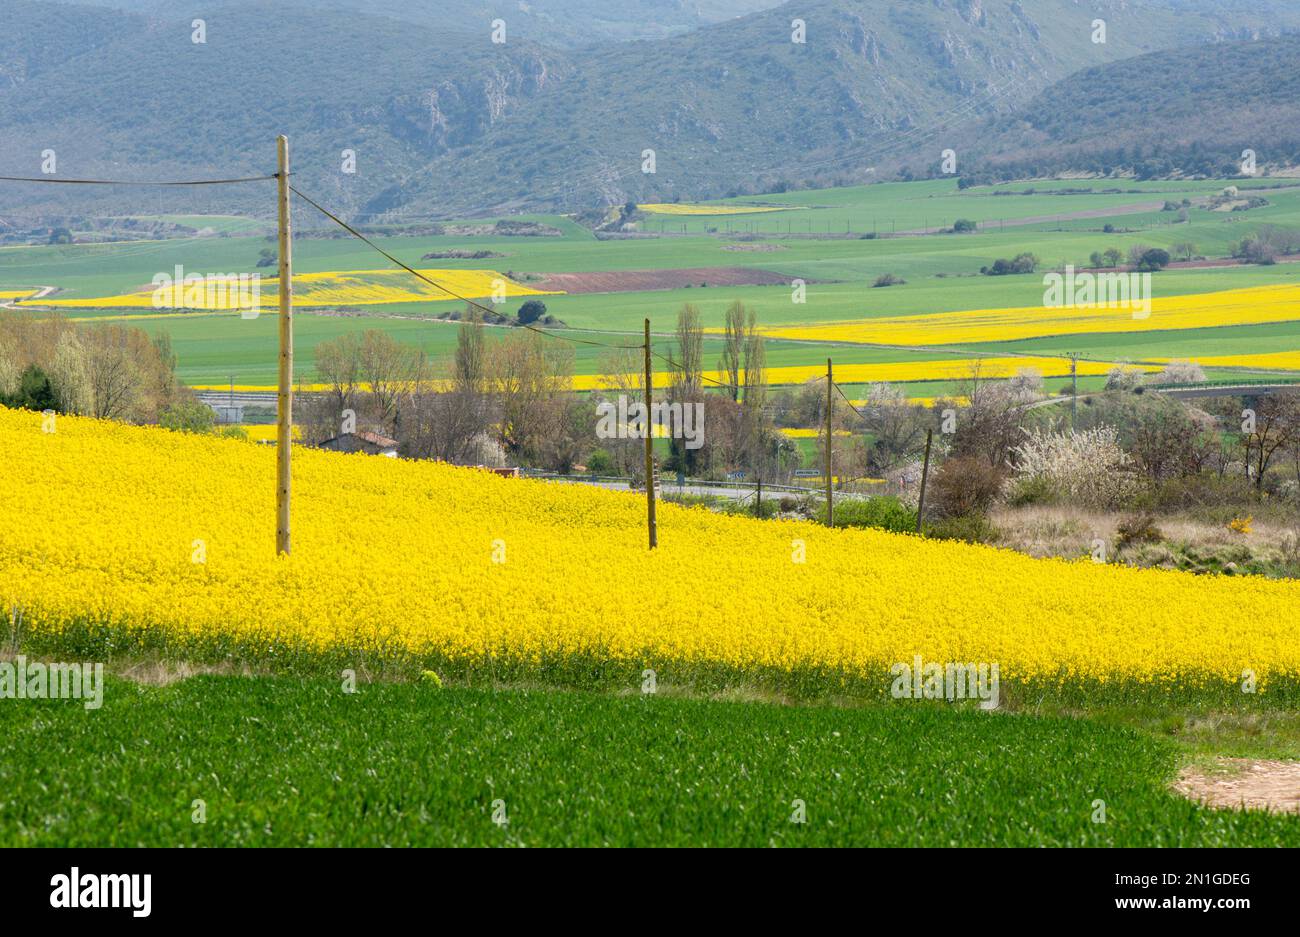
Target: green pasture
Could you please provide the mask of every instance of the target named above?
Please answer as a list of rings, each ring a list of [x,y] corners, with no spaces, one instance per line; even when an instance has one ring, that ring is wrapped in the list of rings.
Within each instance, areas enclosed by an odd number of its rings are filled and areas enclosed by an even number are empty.
[[[642,229],[652,231],[700,233],[712,230],[722,233],[869,233],[885,234],[951,225],[960,217],[992,226],[1004,221],[1042,218],[1056,224],[1056,217],[1083,212],[1109,213],[1124,218],[1126,209],[1166,200],[1197,199],[1219,194],[1228,184],[1243,189],[1259,189],[1258,194],[1272,200],[1272,186],[1292,184],[1284,179],[1148,181],[1125,179],[1093,179],[1016,182],[959,190],[956,178],[894,183],[761,195],[686,204],[777,208],[781,211],[750,214],[705,215],[648,214]]]
[[[438,687],[431,684],[362,684],[348,694],[337,679],[198,677],[160,688],[109,679],[101,709],[88,712],[78,700],[12,701],[0,708],[0,846],[387,846],[414,845],[541,846],[1300,846],[1300,817],[1204,809],[1167,790],[1186,751],[1167,735],[1108,720],[984,712],[944,703],[906,700],[849,708],[652,696]]]
[[[693,235],[603,241],[565,217],[520,216],[560,228],[562,237],[391,236],[376,242],[413,267],[492,268],[527,281],[549,273],[730,267],[760,268],[807,284],[802,303],[791,286],[720,286],[705,275],[689,288],[544,297],[549,312],[569,325],[572,337],[623,345],[639,334],[645,318],[666,341],[682,304],[696,304],[707,328],[721,327],[727,306],[738,299],[755,310],[763,326],[793,325],[983,308],[1034,307],[1043,302],[1043,270],[1062,264],[1087,265],[1090,252],[1141,245],[1168,248],[1189,241],[1207,258],[1224,257],[1240,239],[1265,224],[1300,227],[1300,188],[1283,179],[1201,181],[1065,180],[958,189],[952,179],[777,194],[730,201],[795,206],[786,212],[743,219],[761,226],[768,217],[852,225],[867,212],[914,227],[962,216],[991,223],[975,234],[824,239],[789,237],[748,241],[703,235],[719,218],[681,218]],[[189,273],[254,272],[260,251],[274,245],[264,236],[238,236],[264,220],[162,213],[149,216],[228,233],[232,236],[89,245],[0,248],[0,287],[52,285],[66,298],[104,296],[139,288],[179,264]],[[151,333],[168,332],[178,353],[180,376],[193,383],[270,384],[275,376],[276,337],[273,314],[253,320],[219,316],[139,318],[126,321]],[[1275,351],[1296,347],[1300,325],[1280,325],[1056,337],[972,346],[973,353],[1083,354],[1117,360]],[[431,319],[461,305],[451,301],[358,307],[362,314],[343,317],[301,314],[296,324],[299,371],[309,380],[315,344],[357,329],[380,328],[438,358],[451,353],[456,328]],[[1300,264],[1163,270],[1152,277],[1155,297],[1297,282]],[[845,363],[940,358],[944,351],[865,348],[839,344],[771,341],[769,365],[821,365],[828,356]],[[387,269],[389,262],[355,239],[300,236],[295,245],[296,272]],[[1193,208],[1183,224],[1172,211],[1106,215],[1133,204],[1214,195],[1229,183],[1263,196],[1270,204],[1247,212],[1214,212]],[[1028,250],[1043,261],[1038,274],[983,277],[979,268]],[[576,373],[599,373],[608,363],[609,351],[575,344]],[[491,250],[505,256],[480,260],[421,259],[425,253],[452,248]],[[873,289],[876,278],[888,272],[905,279],[904,284]],[[103,310],[75,309],[62,313],[73,318],[99,318]],[[300,231],[310,230],[310,208],[298,205]],[[704,359],[712,367],[720,347],[711,338]],[[1018,228],[991,222],[1047,218]],[[1101,212],[1097,218],[1063,218],[1079,211]],[[512,313],[522,301],[510,300],[500,308]]]

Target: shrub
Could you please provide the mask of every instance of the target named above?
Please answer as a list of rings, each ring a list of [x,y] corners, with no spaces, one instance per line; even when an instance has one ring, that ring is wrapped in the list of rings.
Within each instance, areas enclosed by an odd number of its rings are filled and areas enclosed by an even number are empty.
[[[899,533],[914,532],[916,528],[916,512],[909,509],[893,496],[878,496],[865,499],[847,499],[835,502],[834,527],[877,528]],[[825,523],[825,503],[819,506],[818,517],[821,523]]]
[[[608,451],[600,447],[592,451],[587,461],[587,470],[592,474],[612,474],[616,467],[615,461]]]
[[[198,433],[208,433],[212,431],[215,420],[215,413],[210,407],[197,401],[184,401],[167,408],[159,417],[160,426],[171,431]]]
[[[925,526],[925,535],[933,539],[961,541],[968,543],[991,543],[998,539],[998,532],[985,516],[976,514],[967,516],[942,518]]]
[[[928,496],[938,516],[952,518],[985,514],[1003,490],[1005,479],[1003,472],[983,459],[971,455],[946,460],[932,476]]]
[[[532,323],[546,314],[547,308],[544,303],[538,300],[528,300],[522,304],[516,314],[518,322],[523,325],[531,324]]]
[[[1013,450],[1019,479],[1037,479],[1036,484],[1045,484],[1056,497],[1081,506],[1103,508],[1113,507],[1131,497],[1138,487],[1138,480],[1132,469],[1132,460],[1119,445],[1117,430],[1107,425],[1075,433],[1036,432],[1029,434],[1024,444]]]
[[[1029,505],[1050,503],[1056,500],[1057,492],[1050,479],[1042,476],[1012,478],[1005,493],[1007,503],[1015,508]]]
[[[1012,260],[1002,259],[996,260],[992,266],[982,267],[980,273],[987,275],[998,275],[1025,274],[1034,272],[1040,261],[1036,256],[1027,251],[1017,255]]]
[[[60,409],[57,389],[49,376],[38,365],[30,364],[18,375],[16,380],[11,376],[9,381],[10,387],[8,392],[0,392],[0,405],[13,408],[22,408],[39,411]]]
[[[1202,383],[1207,379],[1201,366],[1194,362],[1185,360],[1170,361],[1159,374],[1157,378],[1161,383],[1178,384]]]
[[[1234,508],[1253,499],[1253,487],[1250,481],[1238,475],[1230,475],[1221,478],[1212,474],[1203,474],[1177,477],[1162,481],[1155,489],[1154,500],[1157,507],[1163,510],[1211,509],[1225,507]]]
[[[1159,543],[1164,539],[1164,534],[1155,526],[1154,517],[1150,514],[1137,514],[1122,519],[1116,528],[1116,542],[1119,547],[1141,544]]]
[[[1111,369],[1107,376],[1105,390],[1120,390],[1125,391],[1138,389],[1143,382],[1144,374],[1141,370],[1123,365],[1119,365]]]
[[[1252,531],[1253,516],[1249,516],[1243,517],[1239,516],[1235,517],[1225,525],[1230,532],[1240,535],[1249,535]]]
[[[886,273],[879,276],[873,283],[873,287],[878,288],[904,284],[906,281],[902,278],[892,273]]]
[[[1157,248],[1153,248],[1145,251],[1138,260],[1137,271],[1157,271],[1168,265],[1171,259],[1167,251]]]

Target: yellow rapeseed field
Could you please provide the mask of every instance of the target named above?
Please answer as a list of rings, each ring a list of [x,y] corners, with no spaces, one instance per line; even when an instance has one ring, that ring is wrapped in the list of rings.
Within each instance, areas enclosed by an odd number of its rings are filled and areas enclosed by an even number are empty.
[[[717,216],[765,213],[789,210],[793,208],[760,206],[691,204],[687,203],[651,203],[637,206],[639,210],[652,214],[686,216]]]
[[[1013,377],[1022,370],[1033,370],[1045,377],[1061,376],[1070,374],[1070,363],[1068,359],[1056,357],[1008,357],[965,358],[953,357],[937,360],[910,360],[895,362],[833,365],[833,375],[838,384],[954,380],[971,375],[973,367],[978,366],[980,379]],[[768,382],[774,384],[796,384],[825,376],[825,365],[785,366],[769,368],[766,372]],[[1078,361],[1079,376],[1107,374],[1116,364],[1096,361]],[[1142,370],[1159,370],[1155,367],[1143,366]],[[720,374],[712,373],[713,379],[720,379]]]
[[[1044,378],[1070,374],[1070,362],[1066,358],[1030,356],[1002,356],[981,358],[952,357],[936,360],[909,360],[894,362],[843,364],[834,365],[833,374],[838,384],[956,380],[969,376],[977,363],[981,379],[1008,378],[1023,370],[1038,371]],[[794,385],[825,376],[825,365],[779,366],[765,369],[766,382],[772,385]],[[575,375],[574,390],[598,390],[613,386],[618,382],[607,375]],[[1082,376],[1107,374],[1116,364],[1096,361],[1079,361],[1078,374]],[[672,380],[671,372],[655,372],[654,381],[657,388],[669,387]],[[705,371],[705,379],[723,382],[728,379],[721,371]],[[1141,365],[1140,370],[1157,371],[1159,366]]]
[[[537,290],[517,282],[494,270],[440,269],[422,269],[421,273],[446,287],[449,292],[439,289],[400,270],[336,271],[300,274],[293,276],[295,307],[305,308],[455,300],[457,296],[479,300],[492,297],[497,290],[506,299],[555,293]],[[32,304],[60,308],[179,308],[169,294],[163,306],[155,307],[153,288],[113,296],[41,300]],[[182,307],[210,311],[238,310],[241,297],[236,290],[196,290],[192,293],[177,292]],[[274,310],[278,302],[278,278],[268,276],[260,283],[260,309]]]
[[[591,660],[655,665],[669,681],[676,665],[874,675],[898,660],[999,662],[1004,679],[1054,678],[1238,680],[1247,667],[1266,679],[1300,674],[1300,584],[1034,559],[1007,551],[873,531],[832,530],[796,521],[760,522],[667,504],[659,509],[660,550],[646,550],[642,497],[581,486],[511,479],[445,465],[298,449],[294,458],[294,553],[274,560],[274,451],[249,443],[62,416],[47,433],[40,414],[0,409],[0,443],[7,457],[0,493],[0,603],[23,606],[29,635],[55,636],[70,628],[165,636],[172,649],[262,649],[268,662],[293,653],[345,651],[360,665],[374,666],[388,654],[418,654],[445,662]]]
[[[1088,307],[1078,308],[1034,307],[972,310],[764,328],[764,333],[777,338],[901,345],[934,345],[1017,340],[1056,335],[1173,330],[1300,320],[1300,286],[1268,286],[1201,294],[1154,298],[1148,316],[1123,308]]]
[[[818,428],[783,428],[779,431],[789,438],[795,439],[816,438],[822,438],[824,435],[824,429]],[[850,435],[849,431],[845,430],[835,430],[833,435],[846,437]]]
[[[1269,370],[1300,370],[1300,350],[1250,354],[1211,356],[1194,356],[1190,359],[1203,367],[1243,368]],[[1165,362],[1189,359],[1160,358],[1155,360]]]
[[[261,442],[275,442],[278,437],[278,426],[274,424],[242,424],[238,427],[245,433],[250,441]],[[295,424],[292,429],[293,439],[301,439],[301,428]]]
[[[955,380],[968,376],[978,361],[980,379],[1009,378],[1024,370],[1035,370],[1045,377],[1069,375],[1069,361],[1063,358],[1027,357],[952,358],[933,360],[836,365],[833,373],[839,384]],[[823,365],[773,367],[766,370],[767,383],[774,385],[793,385],[825,376]],[[581,374],[572,377],[572,388],[576,391],[602,391],[630,385],[639,386],[640,375],[625,375],[621,379],[615,375]],[[1079,361],[1078,374],[1082,376],[1107,374],[1116,365],[1108,362]],[[654,386],[660,389],[669,387],[674,379],[670,371],[658,371],[653,374]],[[275,385],[236,385],[234,390],[248,392],[270,392],[276,390]],[[329,390],[331,385],[307,382],[296,385],[299,389],[313,392]],[[705,371],[706,380],[723,382],[728,378],[720,371]],[[230,385],[195,385],[195,390],[227,390]],[[1139,370],[1159,371],[1159,365],[1135,365]],[[933,402],[933,398],[917,398],[918,403]]]

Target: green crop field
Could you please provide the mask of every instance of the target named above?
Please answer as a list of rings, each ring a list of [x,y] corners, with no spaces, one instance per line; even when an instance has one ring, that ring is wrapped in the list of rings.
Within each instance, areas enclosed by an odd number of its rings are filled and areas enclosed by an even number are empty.
[[[1300,0],[647,0],[214,2],[172,12],[161,0],[0,0],[0,597],[0,841],[19,873],[5,878],[6,918],[248,919],[242,896],[212,903],[206,884],[247,879],[299,927],[313,911],[341,923],[325,884],[362,920],[378,907],[426,910],[441,881],[409,863],[224,849],[965,847],[1016,850],[957,874],[871,873],[870,911],[991,906],[1016,921],[1035,900],[1069,916],[1142,910],[1264,912],[1288,907],[1273,861],[1300,843],[1300,139]]]
[[[678,309],[687,302],[699,307],[705,327],[719,328],[728,305],[737,300],[754,309],[762,326],[787,326],[968,310],[1042,306],[1044,270],[1067,263],[1083,268],[1094,251],[1193,244],[1199,257],[1225,258],[1242,238],[1264,225],[1300,225],[1300,188],[1286,180],[1192,181],[1070,180],[958,188],[954,180],[883,184],[726,200],[717,203],[792,206],[773,215],[649,216],[641,229],[680,233],[660,237],[602,240],[566,217],[520,216],[560,229],[561,237],[415,235],[378,237],[377,243],[413,267],[496,269],[527,284],[553,273],[601,273],[726,267],[762,270],[789,280],[792,285],[730,286],[709,282],[707,273],[689,287],[545,296],[548,311],[572,328],[572,337],[606,342],[638,334],[647,317],[666,352]],[[258,255],[272,240],[245,232],[265,229],[265,220],[160,213],[149,217],[222,232],[225,236],[122,243],[25,247],[0,249],[0,287],[55,286],[55,299],[85,299],[138,290],[179,264],[189,273],[255,272]],[[1172,331],[1066,335],[928,349],[856,346],[820,341],[769,341],[768,362],[771,367],[823,365],[828,356],[842,364],[933,360],[949,355],[1082,355],[1108,361],[1259,353],[1300,348],[1300,324],[1278,323]],[[270,386],[275,380],[277,348],[273,308],[255,321],[229,314],[155,315],[146,306],[122,321],[171,338],[182,379],[196,385]],[[300,309],[295,332],[299,380],[312,382],[315,344],[358,329],[379,328],[439,359],[451,354],[456,328],[430,319],[461,306],[451,301],[354,306],[344,317],[321,310]],[[1297,283],[1300,265],[1170,268],[1153,275],[1155,298]],[[299,236],[293,256],[297,273],[386,269],[390,263],[355,239]],[[898,231],[948,224],[959,217],[982,222],[980,231],[873,238],[825,236],[881,228],[884,218]],[[1268,201],[1246,212],[1209,211],[1199,205],[1231,183]],[[1039,273],[981,277],[981,268],[1024,251],[1040,258]],[[611,365],[604,350],[575,344],[575,374],[598,374]],[[486,259],[422,259],[425,254],[450,249],[488,250],[503,256]],[[908,385],[910,396],[935,396],[951,391],[951,380],[931,380]],[[1194,200],[1184,222],[1178,212],[1128,209],[1186,198]],[[74,306],[60,312],[73,318],[102,319],[115,311]],[[906,282],[886,288],[871,288],[876,278],[890,272]],[[297,206],[301,233],[315,224],[308,205]],[[763,237],[747,241],[727,236],[749,225]],[[721,346],[712,340],[705,347],[705,364],[714,364]],[[806,295],[795,296],[795,280],[806,281]],[[500,307],[512,313],[518,299]]]
[[[992,714],[921,702],[846,708],[549,691],[484,690],[405,684],[361,684],[349,695],[337,681],[208,676],[158,688],[110,679],[102,709],[88,713],[78,700],[0,706],[0,845],[121,846],[307,845],[970,846],[1300,845],[1300,818],[1203,809],[1167,791],[1185,747],[1135,726],[1074,718]]]
[[[650,230],[702,232],[715,228],[722,232],[863,233],[875,231],[880,234],[952,225],[960,217],[994,226],[998,223],[1043,218],[1055,223],[1055,217],[1092,211],[1101,215],[1127,215],[1134,206],[1215,195],[1225,184],[1213,180],[1191,181],[1080,180],[1020,182],[958,190],[955,178],[911,183],[885,183],[865,187],[791,192],[700,203],[721,206],[758,206],[782,210],[752,214],[682,215],[650,213]],[[1243,189],[1272,184],[1264,180],[1231,183]]]

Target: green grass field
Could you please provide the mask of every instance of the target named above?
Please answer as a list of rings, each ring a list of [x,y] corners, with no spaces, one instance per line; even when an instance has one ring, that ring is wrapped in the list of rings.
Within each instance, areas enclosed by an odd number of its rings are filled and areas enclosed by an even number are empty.
[[[637,846],[1028,845],[1129,846],[1300,845],[1300,817],[1207,810],[1166,791],[1189,746],[1121,721],[989,713],[911,701],[855,708],[565,692],[438,688],[428,684],[361,684],[348,695],[338,681],[204,676],[158,688],[110,679],[100,711],[87,712],[79,701],[6,702],[0,713],[0,846],[364,845]],[[1105,822],[1094,822],[1098,800],[1105,802]],[[801,801],[805,823],[792,822]],[[201,800],[206,822],[195,822]]]
[[[1217,195],[1226,183],[1217,180],[1139,181],[1128,179],[1089,179],[1016,182],[959,190],[955,178],[908,183],[896,182],[860,187],[791,192],[721,200],[704,204],[775,207],[782,211],[744,215],[701,215],[649,214],[648,230],[703,232],[707,230],[809,233],[887,233],[951,225],[958,217],[989,224],[1035,218],[1051,218],[1043,224],[1058,224],[1056,217],[1085,211],[1119,215],[1123,209],[1171,200]],[[1232,180],[1240,189],[1265,188],[1290,180]],[[1124,216],[1135,219],[1152,217],[1149,212]]]
[[[665,348],[680,306],[698,305],[706,327],[720,327],[728,304],[737,299],[753,307],[763,325],[790,325],[971,309],[1039,306],[1043,300],[1042,270],[1063,263],[1085,266],[1092,251],[1193,242],[1199,255],[1217,259],[1262,224],[1300,227],[1300,185],[1263,179],[1198,181],[1064,180],[959,189],[951,179],[787,193],[731,201],[792,206],[789,211],[754,216],[652,217],[642,227],[653,231],[660,220],[687,235],[605,241],[566,218],[526,216],[561,229],[563,237],[378,237],[383,247],[413,266],[496,269],[516,275],[749,266],[808,281],[806,302],[796,303],[788,286],[716,286],[545,297],[548,310],[572,327],[575,337],[620,343],[649,317]],[[0,287],[56,285],[62,298],[105,296],[139,288],[159,272],[228,273],[253,271],[267,237],[241,235],[263,221],[159,211],[148,216],[221,231],[230,236],[100,245],[47,246],[0,249]],[[265,386],[275,382],[277,349],[273,315],[247,321],[234,316],[148,317],[127,322],[170,337],[179,356],[179,375],[189,383]],[[1275,351],[1298,347],[1300,325],[1282,324],[1170,332],[1067,336],[974,345],[956,350],[984,354],[1081,354],[1117,361]],[[451,301],[369,306],[349,317],[301,314],[296,323],[296,353],[300,379],[313,380],[313,346],[349,331],[377,327],[442,358],[453,348],[455,328],[429,319],[460,305]],[[1156,297],[1298,282],[1300,264],[1160,271],[1152,283]],[[899,231],[951,221],[958,216],[990,223],[976,234],[827,239],[777,237],[747,243],[704,233],[748,224],[770,233],[779,225],[860,232],[888,217]],[[773,340],[768,354],[770,366],[897,361],[934,359],[942,352]],[[388,261],[353,239],[300,237],[294,247],[296,272],[385,269]],[[1191,208],[1184,223],[1172,211],[1121,212],[1135,204],[1213,196],[1229,183],[1265,197],[1269,205],[1241,213]],[[981,277],[979,268],[1025,250],[1040,256],[1040,273],[1019,276]],[[425,253],[450,248],[488,249],[505,256],[484,260],[421,260]],[[606,352],[577,345],[575,373],[598,374],[608,365]],[[913,397],[948,393],[951,383],[933,381],[907,388]],[[870,286],[884,272],[902,277],[906,283],[881,290]],[[69,309],[70,317],[100,317],[99,309]],[[311,222],[309,207],[298,205],[300,231]],[[718,343],[708,343],[705,363],[716,362]],[[1096,217],[1068,218],[1083,211]]]

